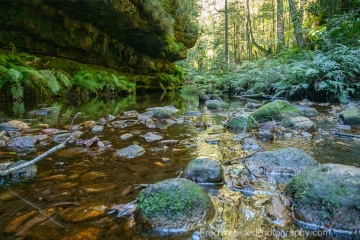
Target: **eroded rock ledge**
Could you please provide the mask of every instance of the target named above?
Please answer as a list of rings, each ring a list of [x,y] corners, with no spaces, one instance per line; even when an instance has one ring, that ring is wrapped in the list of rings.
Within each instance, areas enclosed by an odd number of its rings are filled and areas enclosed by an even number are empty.
[[[11,1],[1,0],[0,11],[5,14],[0,14],[0,47],[9,48],[12,42],[19,50],[32,53],[65,58],[84,63],[94,64],[118,70],[128,74],[153,76],[160,72],[164,72],[170,74],[174,73],[172,62],[186,58],[186,50],[195,44],[197,35],[195,26],[187,14],[178,14],[179,10],[185,6],[182,0],[159,0],[155,1],[125,0],[15,0]]]

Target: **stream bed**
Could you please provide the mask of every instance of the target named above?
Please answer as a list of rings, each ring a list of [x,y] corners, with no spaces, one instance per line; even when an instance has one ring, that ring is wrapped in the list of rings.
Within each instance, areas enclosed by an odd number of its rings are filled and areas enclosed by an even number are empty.
[[[158,93],[133,95],[117,99],[107,100],[94,99],[86,103],[70,105],[57,102],[50,102],[45,105],[28,106],[27,112],[45,107],[53,112],[45,115],[25,114],[21,120],[31,126],[22,135],[38,135],[45,127],[68,130],[75,113],[82,112],[75,120],[75,126],[88,121],[99,121],[113,117],[119,121],[123,120],[124,112],[135,110],[141,114],[148,108],[170,106],[177,108],[180,121],[158,125],[154,128],[141,124],[120,126],[105,125],[102,131],[87,131],[86,124],[79,130],[85,132],[80,138],[85,140],[96,137],[107,147],[91,146],[87,147],[82,144],[70,143],[63,149],[38,162],[35,176],[14,181],[0,179],[0,239],[128,239],[280,239],[312,239],[305,230],[295,225],[290,221],[271,218],[271,209],[280,205],[270,194],[259,191],[250,196],[231,190],[226,186],[205,186],[215,205],[217,212],[215,219],[206,225],[186,233],[164,234],[148,232],[140,228],[131,216],[116,218],[116,215],[108,215],[109,206],[128,203],[135,200],[140,188],[128,193],[124,193],[129,186],[154,183],[166,179],[178,177],[192,159],[200,157],[209,157],[223,163],[231,159],[243,157],[249,154],[234,137],[238,134],[223,127],[234,112],[247,111],[246,101],[241,101],[237,98],[227,100],[231,107],[204,114],[204,105],[195,100],[185,100],[176,93],[172,92],[164,94]],[[334,129],[338,120],[336,115],[340,110],[339,105],[314,104],[320,115],[312,119],[318,127],[318,131],[306,137],[296,135],[279,138],[271,141],[259,141],[260,147],[265,151],[286,147],[296,147],[305,151],[320,163],[338,163],[360,167],[360,139],[343,139],[332,135],[329,129]],[[51,141],[41,141],[33,151],[14,151],[0,146],[0,164],[9,161],[30,160],[58,144]],[[115,155],[115,151],[128,147],[134,143],[146,149],[144,155],[132,158],[122,158]],[[164,140],[176,140],[174,146],[163,145],[156,141],[149,142],[143,136],[149,132],[155,132],[162,136]],[[1,119],[12,120],[11,109],[0,109]],[[360,128],[353,128],[345,132],[353,134],[360,134]],[[188,111],[199,111],[200,115],[195,114],[187,115]]]

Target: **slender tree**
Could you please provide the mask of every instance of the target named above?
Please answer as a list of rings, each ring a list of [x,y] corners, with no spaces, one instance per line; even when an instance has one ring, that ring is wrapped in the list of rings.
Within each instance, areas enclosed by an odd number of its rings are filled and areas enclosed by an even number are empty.
[[[299,13],[296,8],[294,0],[289,0],[289,6],[291,18],[294,28],[295,33],[295,37],[298,45],[301,49],[305,48],[305,42],[302,35],[302,24],[301,17],[299,17]]]
[[[280,50],[284,47],[285,43],[284,28],[283,11],[283,0],[277,0],[277,49]]]
[[[228,25],[228,0],[225,0],[225,6],[224,10],[225,18],[225,61],[227,65],[229,62],[229,50],[228,45],[229,47],[229,43],[228,30],[229,32]]]

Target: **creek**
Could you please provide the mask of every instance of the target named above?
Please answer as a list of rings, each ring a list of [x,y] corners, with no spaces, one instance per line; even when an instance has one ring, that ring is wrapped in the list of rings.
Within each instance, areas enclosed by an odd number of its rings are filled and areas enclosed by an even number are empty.
[[[100,150],[96,147],[86,147],[72,143],[65,148],[49,156],[38,163],[36,176],[16,181],[0,180],[0,239],[169,239],[259,239],[275,239],[281,237],[289,239],[305,239],[306,231],[291,223],[271,218],[267,209],[279,207],[275,201],[271,200],[271,195],[259,190],[251,197],[232,190],[225,186],[205,187],[213,199],[217,210],[217,217],[212,222],[205,226],[183,234],[164,235],[150,233],[139,228],[131,217],[119,217],[106,214],[109,206],[128,203],[136,199],[138,189],[124,196],[123,192],[129,185],[140,184],[151,184],[165,179],[177,177],[191,160],[200,157],[209,157],[223,163],[231,159],[245,156],[249,153],[241,149],[239,142],[234,140],[235,133],[223,127],[223,123],[230,118],[232,113],[245,110],[246,101],[235,99],[226,99],[230,104],[229,110],[213,111],[210,115],[190,116],[184,115],[188,111],[199,111],[203,113],[203,105],[196,100],[185,100],[174,92],[164,94],[158,93],[137,94],[117,99],[105,100],[95,99],[83,104],[69,104],[51,101],[45,106],[55,111],[48,116],[40,116],[25,114],[22,120],[31,126],[23,135],[34,135],[40,132],[39,124],[48,124],[49,128],[66,129],[77,112],[81,112],[80,116],[75,120],[75,124],[106,118],[111,114],[120,120],[125,111],[135,110],[141,114],[147,108],[171,105],[179,109],[178,115],[183,116],[183,123],[161,125],[152,130],[143,124],[138,124],[122,128],[107,126],[100,132],[85,131],[80,139],[90,139],[96,136],[103,142],[111,144],[111,148]],[[295,136],[259,143],[263,150],[272,150],[285,147],[295,147],[304,150],[320,163],[338,163],[360,167],[360,141],[355,139],[343,139],[332,135],[329,130],[335,128],[340,107],[336,105],[322,106],[317,104],[313,105],[321,114],[312,119],[320,130],[307,137]],[[52,142],[46,142],[36,147],[36,151],[14,152],[0,146],[0,164],[9,161],[30,160],[57,144]],[[114,151],[127,147],[132,144],[137,144],[145,148],[145,155],[133,158],[121,158],[114,155]],[[159,141],[147,142],[142,135],[148,132],[157,132],[164,136],[163,140],[179,140],[180,144],[169,147],[160,146]],[[2,118],[12,118],[11,111],[3,106],[0,112]],[[120,135],[131,133],[137,133],[127,140],[121,140]],[[28,104],[27,111],[41,108],[39,106]],[[347,133],[360,134],[360,128],[353,128]],[[200,128],[195,125],[200,122],[206,122],[207,128]]]

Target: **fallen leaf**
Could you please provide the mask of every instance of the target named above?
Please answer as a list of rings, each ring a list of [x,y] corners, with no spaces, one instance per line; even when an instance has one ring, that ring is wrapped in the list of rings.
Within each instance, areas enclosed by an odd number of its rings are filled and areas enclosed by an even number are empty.
[[[124,196],[129,195],[127,194],[131,193],[132,189],[133,191],[133,187],[134,186],[130,185],[128,186],[122,191],[121,195]]]

